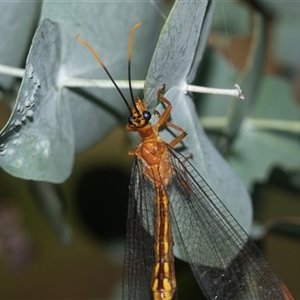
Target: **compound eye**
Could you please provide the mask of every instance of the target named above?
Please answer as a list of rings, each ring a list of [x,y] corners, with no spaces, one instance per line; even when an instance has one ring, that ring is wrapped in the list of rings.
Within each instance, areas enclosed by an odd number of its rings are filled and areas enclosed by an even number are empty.
[[[151,113],[148,111],[144,111],[143,114],[144,119],[147,121],[147,124],[148,122],[151,118]]]
[[[128,117],[128,124],[130,125],[134,125],[133,122],[133,117],[134,116],[130,115]]]

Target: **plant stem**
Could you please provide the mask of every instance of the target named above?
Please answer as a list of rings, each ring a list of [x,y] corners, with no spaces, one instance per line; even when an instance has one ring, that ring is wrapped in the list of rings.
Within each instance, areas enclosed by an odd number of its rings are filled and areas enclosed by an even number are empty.
[[[22,78],[24,76],[25,70],[20,68],[18,68],[2,65],[0,63],[0,74],[10,75],[11,76],[18,77]]]
[[[202,93],[212,94],[227,95],[231,96],[236,97],[241,100],[244,100],[244,97],[240,88],[237,84],[235,84],[234,89],[225,89],[213,88],[198,86],[191,85],[187,85],[187,86],[186,90],[191,92]]]

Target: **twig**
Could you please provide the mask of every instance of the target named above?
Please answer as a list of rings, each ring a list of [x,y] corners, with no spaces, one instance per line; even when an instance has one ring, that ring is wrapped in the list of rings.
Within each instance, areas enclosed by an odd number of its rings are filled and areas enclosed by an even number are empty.
[[[20,68],[18,68],[2,65],[0,63],[0,72],[1,74],[10,75],[16,77],[22,78],[24,76],[25,70]]]
[[[198,86],[191,85],[187,85],[186,90],[190,92],[201,93],[213,94],[226,95],[232,96],[236,97],[241,100],[244,100],[244,97],[240,88],[239,85],[235,84],[234,87],[234,89],[225,89],[213,88]]]
[[[63,85],[63,86],[68,87],[92,87],[111,88],[115,88],[113,84],[110,80],[96,80],[92,79],[72,78],[68,78],[64,80]],[[142,80],[133,80],[132,83],[132,88],[135,89],[143,89],[144,87],[144,81]],[[128,88],[128,81],[126,80],[115,80],[115,81],[119,87],[120,88]]]

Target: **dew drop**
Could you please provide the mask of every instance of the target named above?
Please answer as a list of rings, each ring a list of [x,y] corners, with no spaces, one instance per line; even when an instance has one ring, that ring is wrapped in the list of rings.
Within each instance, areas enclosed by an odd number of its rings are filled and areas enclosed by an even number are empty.
[[[33,78],[33,75],[34,69],[31,63],[30,65],[29,63],[28,67],[27,71],[28,69],[28,73],[27,73],[29,78],[31,78],[29,79]]]
[[[20,168],[21,167],[23,163],[22,160],[18,159],[14,161],[14,163],[15,167]]]
[[[32,95],[29,100],[31,104],[32,103],[34,102],[34,96]]]
[[[19,119],[17,119],[16,121],[15,119],[14,126],[16,127],[20,125],[21,123]]]
[[[20,144],[19,140],[18,139],[14,139],[12,142],[12,144],[16,146]]]
[[[24,121],[25,123],[26,118],[24,115],[21,119],[23,123]]]
[[[28,93],[29,94],[27,90],[25,90],[24,95],[24,97],[28,97]]]
[[[17,111],[20,112],[22,107],[20,103],[17,105]]]
[[[25,103],[26,108],[27,107],[30,107],[31,103],[28,99]]]
[[[40,87],[40,81],[38,77],[36,80],[36,83],[37,87]]]
[[[32,110],[28,110],[26,114],[27,117],[29,118],[33,117],[34,113]]]

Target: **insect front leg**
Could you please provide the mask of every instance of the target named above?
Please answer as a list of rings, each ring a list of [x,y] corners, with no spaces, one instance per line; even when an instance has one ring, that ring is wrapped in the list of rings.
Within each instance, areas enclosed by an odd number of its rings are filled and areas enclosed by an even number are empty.
[[[165,84],[163,84],[161,88],[157,90],[157,96],[161,101],[165,103],[167,107],[166,108],[162,115],[161,115],[157,112],[155,113],[159,115],[159,119],[156,125],[159,129],[159,127],[166,124],[167,120],[169,117],[172,109],[172,105],[170,101],[165,98],[162,94],[162,93],[165,89]]]
[[[182,133],[173,140],[168,144],[172,147],[173,147],[182,141],[187,134],[182,128],[166,120],[169,118],[172,109],[172,105],[170,101],[165,98],[162,94],[162,93],[165,89],[165,84],[163,84],[161,88],[157,90],[157,97],[163,102],[167,105],[167,106],[165,110],[162,115],[157,111],[154,112],[159,116],[159,119],[156,125],[158,128],[163,125],[165,125],[173,128]]]

